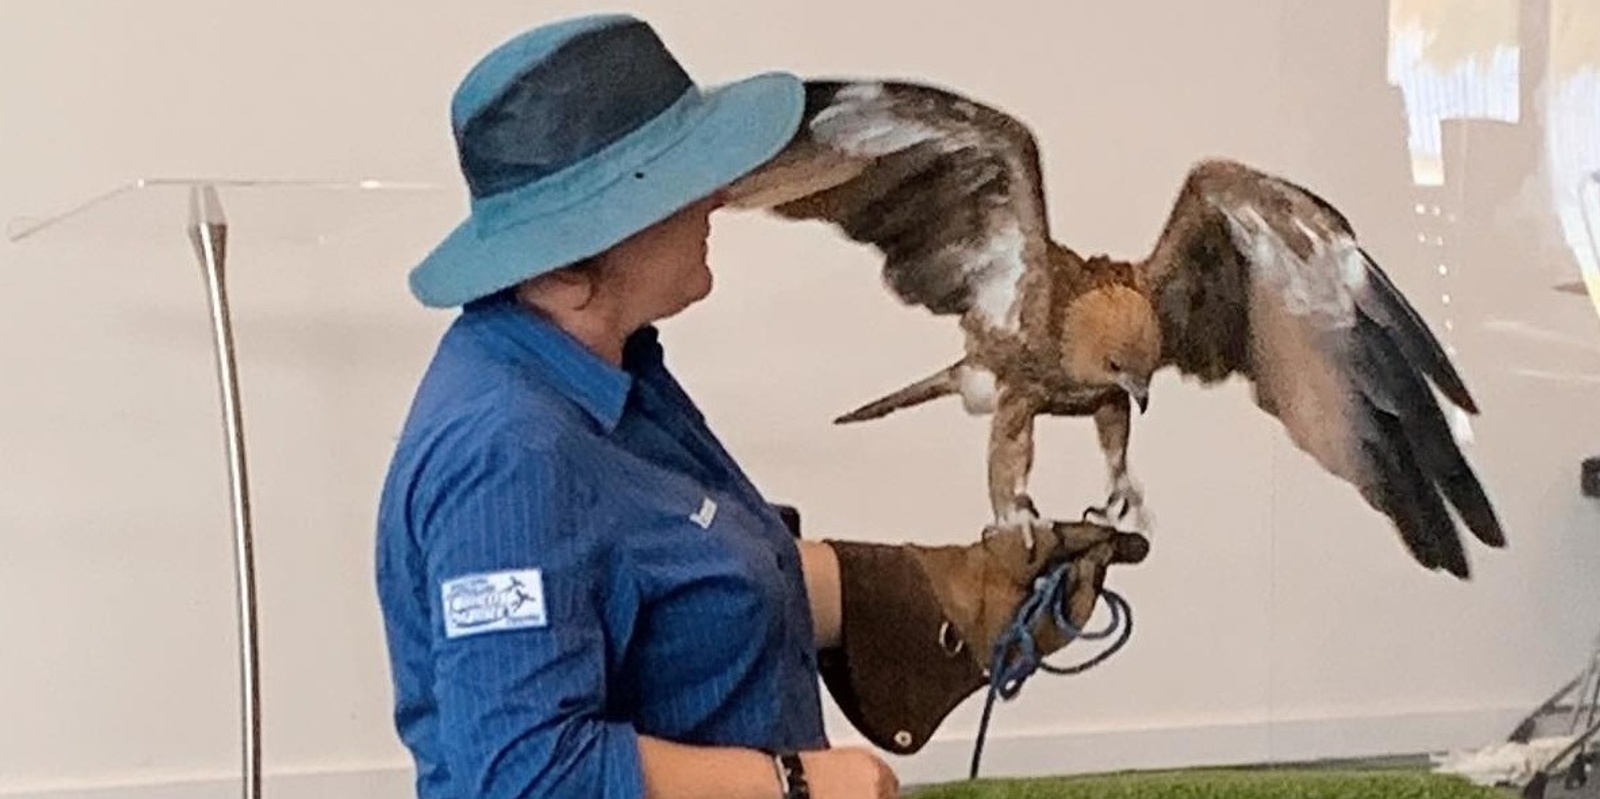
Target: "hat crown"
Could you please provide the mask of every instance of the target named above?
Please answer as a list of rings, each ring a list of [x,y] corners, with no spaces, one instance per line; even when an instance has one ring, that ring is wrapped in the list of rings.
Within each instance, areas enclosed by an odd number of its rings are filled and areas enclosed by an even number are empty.
[[[473,197],[480,199],[534,183],[592,155],[660,115],[695,85],[649,24],[626,14],[604,14],[574,18],[531,30],[500,45],[478,62],[462,81],[451,102],[452,125],[461,169]]]

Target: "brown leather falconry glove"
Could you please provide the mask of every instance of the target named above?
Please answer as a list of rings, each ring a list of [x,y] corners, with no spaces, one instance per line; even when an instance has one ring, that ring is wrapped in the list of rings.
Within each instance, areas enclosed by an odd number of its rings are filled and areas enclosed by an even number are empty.
[[[994,647],[1034,589],[1036,579],[1071,559],[1062,588],[1062,615],[1080,631],[1093,613],[1109,564],[1143,561],[1150,545],[1142,536],[1087,522],[1039,522],[1032,533],[1036,544],[1031,552],[1021,530],[989,530],[974,544],[933,546],[826,540],[837,554],[840,569],[841,619],[840,644],[819,654],[821,677],[846,718],[875,745],[901,755],[918,751],[957,704],[988,683]],[[1067,645],[1071,639],[1056,626],[1052,610],[1046,608],[1032,628],[1036,657],[1041,659]]]

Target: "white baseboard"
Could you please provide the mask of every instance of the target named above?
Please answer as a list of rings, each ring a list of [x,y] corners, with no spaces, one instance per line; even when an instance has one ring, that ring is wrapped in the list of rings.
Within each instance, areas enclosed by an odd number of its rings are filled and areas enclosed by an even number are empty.
[[[263,799],[405,799],[414,796],[412,769],[407,765],[314,770],[292,773],[274,773],[269,770],[263,775],[262,786]],[[228,776],[206,775],[124,781],[120,783],[71,785],[63,781],[56,786],[16,789],[0,785],[0,799],[239,799],[243,785],[242,778],[236,775]]]
[[[983,754],[980,773],[983,777],[1092,773],[1137,769],[1158,769],[1377,756],[1485,746],[1501,742],[1528,709],[1509,707],[1398,715],[1192,724],[1057,732],[1016,733],[992,726]],[[410,766],[386,765],[288,773],[266,773],[263,792],[268,799],[405,799],[413,795]],[[0,784],[0,799],[237,799],[241,791],[238,777],[151,779],[118,784],[11,787]],[[889,758],[903,784],[925,784],[966,778],[975,741],[969,731],[953,731],[932,741],[915,756]],[[858,742],[850,736],[834,735],[836,744]]]

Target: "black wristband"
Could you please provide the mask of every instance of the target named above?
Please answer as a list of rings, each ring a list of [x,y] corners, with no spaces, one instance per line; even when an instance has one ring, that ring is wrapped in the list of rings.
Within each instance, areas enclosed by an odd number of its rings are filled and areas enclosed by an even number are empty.
[[[810,799],[809,786],[806,779],[802,762],[798,754],[791,752],[783,752],[773,755],[782,791],[782,799]]]

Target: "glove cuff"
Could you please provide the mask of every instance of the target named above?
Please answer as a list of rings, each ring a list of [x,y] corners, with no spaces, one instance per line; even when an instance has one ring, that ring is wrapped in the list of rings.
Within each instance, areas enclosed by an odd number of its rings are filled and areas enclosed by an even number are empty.
[[[989,681],[984,667],[959,640],[952,622],[945,616],[939,594],[917,557],[906,546],[831,540],[840,568],[841,625],[839,646],[819,652],[819,669],[822,680],[846,719],[873,744],[896,755],[918,752],[954,708]]]

